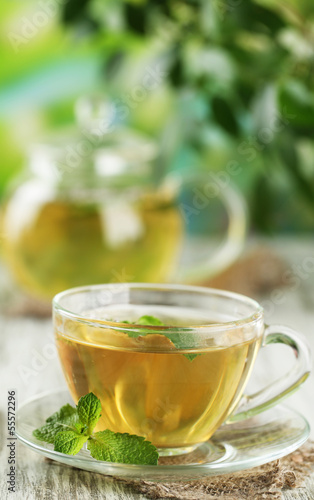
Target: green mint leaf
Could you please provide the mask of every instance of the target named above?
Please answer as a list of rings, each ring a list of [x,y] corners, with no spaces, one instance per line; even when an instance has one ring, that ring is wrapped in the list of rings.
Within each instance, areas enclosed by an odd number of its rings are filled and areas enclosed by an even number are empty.
[[[92,393],[90,393],[82,397],[81,397],[77,405],[77,412],[81,423],[87,426],[87,433],[90,434],[96,425],[101,415],[101,401]]]
[[[121,321],[121,323],[146,326],[166,326],[159,319],[152,316],[151,316],[145,315],[147,316],[143,316],[133,323],[127,320],[123,321]],[[128,336],[132,338],[137,338],[140,336],[145,336],[150,334],[154,334],[155,332],[151,330],[143,330],[143,328],[140,332],[131,330],[127,332]]]
[[[201,355],[201,353],[197,353],[193,354],[194,353],[184,353],[184,355],[189,361],[193,361],[196,357]]]
[[[153,316],[145,315],[146,316],[142,316],[137,322],[136,320],[136,324],[150,326],[165,326],[165,325],[162,321],[157,318]]]
[[[65,430],[67,431],[62,431],[58,433],[55,437],[54,446],[54,450],[58,452],[70,455],[76,455],[81,449],[84,444],[88,440],[88,436],[81,434],[71,430]]]
[[[190,334],[178,332],[171,332],[163,331],[162,334],[168,338],[174,345],[178,349],[184,349],[187,342],[188,342],[187,348],[191,347],[195,341],[193,335],[194,334]],[[162,321],[157,318],[153,316],[145,315],[138,319],[135,324],[147,326],[166,326]],[[155,333],[154,331],[148,330],[142,330],[139,332],[127,331],[129,337],[135,338]],[[182,353],[189,361],[193,361],[197,356],[201,355],[201,353]],[[123,323],[131,323],[128,321],[123,321]]]
[[[80,429],[79,417],[76,408],[74,408],[69,404],[67,404],[48,418],[46,420],[46,424],[43,426],[33,431],[33,435],[38,439],[52,444],[54,443],[55,437],[59,432],[66,429],[70,429],[74,431],[79,431]]]
[[[87,446],[93,458],[104,461],[122,463],[142,465],[157,465],[159,456],[156,447],[152,445],[149,441],[146,441],[144,437],[123,433],[115,433],[109,430],[101,431],[94,434],[89,438]]]

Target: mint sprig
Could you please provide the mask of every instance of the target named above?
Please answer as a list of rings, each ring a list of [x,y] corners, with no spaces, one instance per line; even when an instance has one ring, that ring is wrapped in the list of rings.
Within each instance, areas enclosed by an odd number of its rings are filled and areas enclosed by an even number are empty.
[[[47,419],[45,425],[33,431],[33,435],[39,440],[54,444],[54,450],[58,452],[70,455],[76,455],[81,449],[86,442],[89,450],[93,458],[106,461],[131,464],[148,465],[157,465],[159,456],[156,447],[154,446],[142,436],[132,435],[125,433],[115,433],[109,430],[94,432],[93,431],[101,415],[101,402],[92,392],[80,398],[76,408],[68,404],[63,407]]]
[[[174,331],[170,332],[166,331],[159,332],[163,335],[169,339],[174,345],[177,349],[181,349],[188,348],[195,343],[195,339],[193,335],[186,332],[182,333],[181,328],[178,332]],[[132,323],[128,321],[122,321],[122,323],[139,325],[148,326],[166,326],[162,321],[157,318],[153,316],[145,315],[138,319],[136,322]],[[151,334],[155,334],[156,332],[152,330],[141,330],[140,332],[131,330],[127,332],[128,336],[133,338],[137,338],[140,336],[145,336]],[[201,355],[201,353],[182,353],[189,361],[193,361],[197,356]],[[188,342],[189,347],[185,347]]]

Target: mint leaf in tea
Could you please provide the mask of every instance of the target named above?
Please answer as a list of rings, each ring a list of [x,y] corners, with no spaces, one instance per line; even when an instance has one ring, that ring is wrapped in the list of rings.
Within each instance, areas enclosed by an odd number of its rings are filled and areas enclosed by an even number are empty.
[[[146,315],[139,318],[139,319],[136,323],[140,325],[153,326],[165,326],[165,324],[159,319],[153,316],[150,316]]]
[[[170,333],[168,331],[164,331],[159,333],[161,333],[169,339],[174,345],[178,349],[184,349],[187,343],[191,346],[195,345],[195,340],[192,334],[185,333],[182,335],[179,330],[178,333],[174,331]],[[145,315],[133,323],[132,322],[125,320],[121,322],[127,324],[132,324],[147,326],[167,326],[161,320],[153,316]],[[130,337],[135,338],[145,335],[154,334],[154,331],[149,331],[141,330],[140,332],[132,331],[127,332]],[[201,353],[182,353],[189,361],[193,361]]]
[[[95,459],[121,463],[145,465],[157,465],[159,456],[156,447],[149,442],[145,440],[145,437],[124,433],[116,433],[110,430],[107,430],[94,433],[93,430],[101,416],[101,402],[92,392],[79,399],[76,409],[68,404],[64,406],[57,412],[47,418],[45,425],[33,431],[33,435],[38,439],[54,445],[54,450],[58,452],[70,455],[76,455],[81,449],[86,442],[91,454]]]

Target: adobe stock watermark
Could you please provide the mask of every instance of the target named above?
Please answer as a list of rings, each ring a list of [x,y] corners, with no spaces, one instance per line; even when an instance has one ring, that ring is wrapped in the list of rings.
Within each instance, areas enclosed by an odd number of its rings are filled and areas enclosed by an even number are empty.
[[[86,159],[103,139],[104,135],[114,128],[116,121],[124,121],[134,109],[147,98],[149,94],[160,86],[167,74],[161,63],[158,63],[153,66],[146,66],[144,74],[139,84],[133,86],[129,93],[122,94],[119,99],[115,99],[109,107],[107,116],[97,121],[97,127],[95,124],[90,128],[85,128],[80,131],[84,138],[74,145],[68,145],[65,149],[64,157],[56,164],[56,174],[60,176],[64,172],[64,168],[68,172],[78,167],[82,160]]]
[[[123,295],[124,291],[126,295],[128,295],[129,285],[128,285],[134,278],[134,276],[128,275],[125,269],[120,272],[112,271],[113,277],[112,281],[104,287],[100,287],[97,294],[97,303],[100,305],[97,307],[104,307],[115,303],[114,298],[115,295],[119,296],[119,300]],[[86,294],[84,299],[84,303],[86,310],[95,309],[95,296],[92,294]]]
[[[146,67],[144,74],[139,84],[133,86],[129,93],[122,94],[120,98],[115,100],[114,102],[116,109],[116,113],[119,119],[123,120],[127,118],[130,113],[130,109],[135,110],[138,106],[138,105],[144,101],[152,91],[158,88],[166,78],[168,73],[164,65],[160,62],[153,66],[151,65]]]
[[[188,223],[192,217],[200,214],[208,205],[211,199],[219,196],[220,192],[228,187],[233,178],[241,173],[243,169],[240,162],[236,160],[233,160],[228,162],[224,169],[217,172],[212,172],[208,173],[209,181],[201,188],[194,188],[192,191],[194,194],[192,205],[185,203],[180,203],[180,210],[186,223]],[[256,159],[257,155],[263,151],[275,138],[277,134],[281,132],[290,122],[291,119],[295,118],[295,114],[288,113],[285,107],[284,113],[274,112],[267,127],[266,126],[260,129],[255,136],[251,136],[246,140],[242,141],[239,145],[237,150],[240,155],[243,155],[246,163],[250,163]]]
[[[7,33],[7,37],[15,53],[17,53],[33,39],[37,36],[37,34],[45,28],[51,19],[55,17],[58,13],[61,5],[64,5],[69,0],[39,0],[37,3],[37,9],[28,17],[23,16],[20,21],[20,25],[18,31],[11,31]]]
[[[157,430],[158,425],[160,425],[164,422],[168,420],[171,415],[172,414],[177,412],[179,408],[179,404],[172,404],[168,395],[164,400],[157,398],[152,412],[150,417],[145,418],[141,423],[140,430],[141,434],[148,436],[152,433]]]
[[[209,180],[201,187],[194,187],[192,191],[194,195],[192,201],[192,205],[185,203],[180,203],[179,208],[186,223],[189,223],[192,217],[200,214],[209,204],[212,198],[216,198],[220,193],[223,190],[230,184],[232,177],[239,175],[243,171],[238,161],[231,161],[226,165],[225,169],[217,172],[209,172],[207,176]]]
[[[243,0],[213,0],[212,3],[214,9],[217,13],[221,21],[222,20],[223,20],[227,14],[231,13],[238,7],[242,4]]]
[[[108,305],[112,303],[115,294],[119,294],[128,291],[128,284],[134,280],[134,276],[128,274],[128,273],[125,267],[120,271],[112,270],[113,277],[111,283],[102,290],[100,294],[99,301],[104,305]]]
[[[238,147],[238,152],[245,157],[246,161],[250,163],[255,160],[259,153],[263,152],[271,142],[273,142],[277,134],[284,130],[285,127],[289,125],[290,121],[294,119],[296,115],[288,112],[287,107],[285,107],[282,113],[275,111],[271,117],[268,125],[259,129],[256,135],[248,137],[248,138],[240,143]]]
[[[264,309],[266,316],[270,317],[275,311],[276,306],[282,305],[288,300],[288,293],[296,291],[301,287],[302,283],[310,278],[314,273],[314,256],[307,256],[302,260],[301,264],[293,264],[289,269],[285,271],[282,277],[282,283],[287,286],[285,289],[279,288],[273,290],[270,294],[270,298],[260,302]]]
[[[57,358],[57,350],[55,344],[52,342],[48,342],[43,348],[39,350],[35,349],[31,349],[30,354],[28,357],[30,360],[27,365],[21,364],[17,366],[17,371],[19,375],[25,386],[27,386],[31,378],[36,377],[46,368],[49,362]]]

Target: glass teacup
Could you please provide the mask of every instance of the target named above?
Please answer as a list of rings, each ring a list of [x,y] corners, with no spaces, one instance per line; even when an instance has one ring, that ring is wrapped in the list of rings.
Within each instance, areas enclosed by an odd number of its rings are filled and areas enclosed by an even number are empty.
[[[161,455],[183,454],[191,451],[208,440],[223,422],[248,418],[274,405],[295,390],[308,377],[310,370],[310,355],[306,340],[289,328],[281,326],[265,326],[263,310],[255,300],[238,294],[205,288],[179,285],[137,284],[117,284],[113,285],[99,285],[71,289],[57,295],[53,302],[56,342],[62,366],[69,389],[75,402],[84,395],[92,391],[101,401],[103,414],[96,430],[109,429],[113,431],[144,436],[158,448]],[[273,343],[283,343],[293,348],[297,361],[289,374],[251,396],[244,395],[244,390],[249,378],[259,349]],[[146,316],[158,318],[164,325],[146,326],[145,320],[138,320]]]

